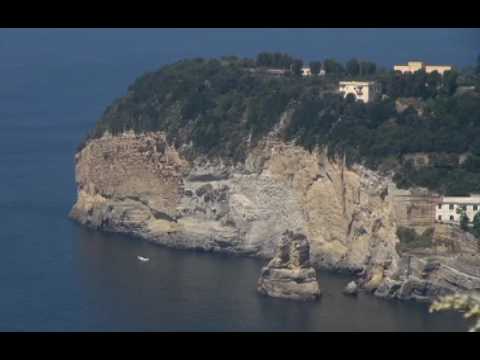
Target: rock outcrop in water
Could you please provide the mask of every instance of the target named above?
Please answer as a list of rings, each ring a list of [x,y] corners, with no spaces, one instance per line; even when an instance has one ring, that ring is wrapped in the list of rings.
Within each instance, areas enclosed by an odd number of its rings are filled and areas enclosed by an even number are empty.
[[[358,165],[347,167],[342,159],[331,159],[323,152],[309,152],[301,147],[275,140],[274,136],[266,138],[250,150],[245,161],[234,164],[196,154],[191,161],[185,154],[189,147],[176,148],[167,142],[163,133],[157,132],[141,134],[126,133],[118,136],[105,136],[90,140],[76,156],[76,180],[78,188],[78,197],[70,216],[83,224],[102,230],[126,233],[168,246],[255,256],[272,259],[284,231],[296,228],[309,239],[311,264],[316,268],[339,270],[359,274],[361,286],[379,296],[406,299],[432,299],[435,295],[457,291],[463,292],[480,288],[480,265],[476,240],[460,234],[437,231],[434,237],[440,240],[431,252],[402,254],[397,251],[398,238],[396,234],[395,199],[390,190],[393,185],[391,178],[366,169]],[[444,246],[446,238],[458,238],[459,247]]]
[[[352,281],[348,283],[343,292],[344,294],[349,295],[357,295],[358,293],[358,286],[355,281]]]
[[[316,300],[320,295],[320,290],[315,271],[310,262],[310,250],[308,240],[303,234],[286,231],[283,235],[279,243],[275,256],[262,270],[257,285],[257,290],[262,294],[273,297],[297,300]]]

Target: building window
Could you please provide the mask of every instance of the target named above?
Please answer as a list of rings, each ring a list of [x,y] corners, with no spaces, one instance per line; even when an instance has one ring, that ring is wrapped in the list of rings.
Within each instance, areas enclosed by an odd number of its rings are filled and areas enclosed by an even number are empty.
[[[464,204],[461,208],[465,211],[467,210],[467,206],[465,205]]]
[[[452,215],[450,215],[450,220],[453,221],[454,220],[454,216]]]
[[[450,210],[453,210],[454,209],[454,205],[452,204],[450,204],[449,207]]]
[[[438,220],[441,221],[442,220],[442,216],[440,215],[438,215]]]
[[[478,205],[473,205],[473,210],[476,211],[478,210]]]
[[[442,209],[442,204],[439,204],[438,207],[438,209]]]

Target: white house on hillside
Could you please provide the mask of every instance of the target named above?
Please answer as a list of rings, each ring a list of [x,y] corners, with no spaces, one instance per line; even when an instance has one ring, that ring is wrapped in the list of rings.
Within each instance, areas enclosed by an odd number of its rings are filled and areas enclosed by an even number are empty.
[[[441,198],[439,203],[436,205],[435,218],[436,222],[456,223],[460,223],[461,210],[464,210],[471,223],[474,217],[478,212],[480,208],[480,195],[473,195],[469,197],[445,197]]]
[[[366,103],[373,101],[379,97],[381,90],[379,84],[373,81],[344,81],[340,82],[338,88],[339,92],[343,93],[344,97],[348,96],[350,94],[354,95],[355,99],[360,100]]]
[[[302,75],[305,76],[311,76],[312,74],[310,67],[303,67],[302,70]],[[325,74],[325,70],[323,69],[321,69],[318,75],[320,76],[324,76]]]
[[[303,67],[302,70],[302,75],[305,76],[310,76],[312,75],[311,70],[309,67]]]

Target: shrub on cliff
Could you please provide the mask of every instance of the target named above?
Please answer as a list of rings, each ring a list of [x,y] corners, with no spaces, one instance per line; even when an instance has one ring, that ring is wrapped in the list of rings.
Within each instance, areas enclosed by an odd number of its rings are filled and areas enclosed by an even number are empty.
[[[478,213],[474,216],[473,223],[473,227],[472,231],[475,236],[479,239],[479,249],[480,247],[480,212],[476,212]]]
[[[464,210],[462,210],[460,218],[460,228],[465,231],[468,230],[470,221],[467,215]]]
[[[405,252],[411,250],[422,248],[427,248],[431,247],[432,243],[433,235],[433,229],[431,228],[426,229],[420,236],[414,229],[401,226],[397,227],[397,235],[399,239],[399,243],[397,246],[397,250],[400,252]]]

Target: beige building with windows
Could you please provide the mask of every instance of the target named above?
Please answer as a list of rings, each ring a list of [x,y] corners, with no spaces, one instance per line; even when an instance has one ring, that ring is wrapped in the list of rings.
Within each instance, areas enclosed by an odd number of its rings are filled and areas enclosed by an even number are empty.
[[[444,72],[452,70],[452,66],[448,65],[427,65],[420,61],[410,61],[405,65],[395,65],[394,68],[395,71],[399,71],[402,73],[412,73],[423,69],[427,73],[431,73],[437,71],[442,76]]]
[[[465,211],[471,223],[480,209],[480,195],[473,195],[469,197],[445,197],[441,198],[436,206],[435,215],[435,219],[437,222],[452,223],[458,224],[460,222],[461,210]]]
[[[343,81],[339,83],[339,92],[343,93],[344,97],[350,94],[353,94],[356,100],[360,100],[366,103],[376,100],[380,95],[381,92],[379,84],[373,81]]]

